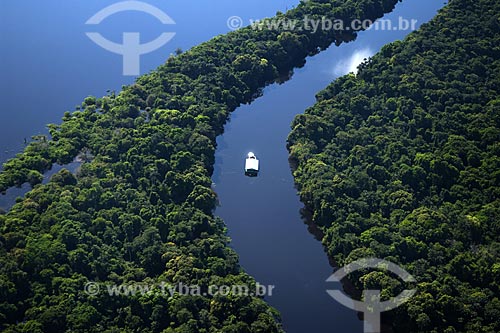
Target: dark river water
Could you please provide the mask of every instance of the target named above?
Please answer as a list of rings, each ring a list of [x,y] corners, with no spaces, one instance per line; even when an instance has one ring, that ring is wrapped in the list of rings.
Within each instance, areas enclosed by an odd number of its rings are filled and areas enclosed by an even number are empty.
[[[262,284],[275,286],[273,294],[265,299],[281,312],[285,330],[290,333],[325,333],[329,332],[348,333],[363,332],[363,324],[358,318],[356,312],[340,305],[326,293],[326,289],[337,289],[341,286],[324,282],[333,272],[320,242],[309,232],[300,215],[300,210],[303,206],[297,195],[290,169],[286,147],[286,140],[292,119],[314,103],[316,93],[327,86],[334,78],[351,70],[365,57],[370,56],[387,43],[404,37],[410,31],[377,31],[373,29],[360,34],[356,41],[339,47],[334,47],[308,60],[305,67],[296,71],[292,79],[284,84],[266,88],[263,96],[249,105],[242,106],[232,114],[230,123],[226,125],[225,133],[219,138],[213,182],[220,201],[216,214],[225,220],[232,240],[232,245],[239,255],[242,267]],[[437,1],[409,1],[398,4],[394,12],[386,16],[396,25],[401,17],[418,20],[417,26],[429,20],[444,3]],[[261,171],[257,178],[244,177],[244,159],[250,150],[260,159]]]
[[[232,246],[239,254],[242,267],[262,284],[275,285],[273,294],[265,299],[281,312],[285,329],[290,333],[349,332],[362,332],[362,322],[358,320],[355,312],[342,306],[328,296],[326,290],[341,287],[324,282],[332,271],[321,245],[308,231],[299,214],[302,205],[297,196],[287,159],[286,140],[292,119],[314,103],[314,95],[336,77],[353,70],[362,59],[373,54],[384,44],[404,37],[409,31],[372,31],[362,32],[355,42],[330,49],[310,59],[287,83],[266,88],[263,96],[250,105],[242,106],[233,113],[223,136],[219,138],[213,182],[221,203],[215,214],[225,219],[232,240]],[[103,96],[108,89],[119,90],[121,85],[133,82],[133,77],[123,77],[121,57],[101,49],[86,37],[85,32],[98,31],[111,40],[119,42],[123,31],[141,31],[141,41],[151,41],[166,29],[147,14],[133,12],[121,13],[107,19],[98,27],[90,28],[84,24],[87,19],[106,6],[118,2],[107,0],[45,0],[0,1],[0,112],[0,163],[22,149],[24,140],[32,135],[47,133],[45,124],[59,123],[64,111],[71,110],[88,95]],[[215,1],[193,0],[146,0],[169,14],[177,23],[166,30],[177,33],[174,39],[158,50],[141,58],[141,73],[146,73],[161,64],[178,47],[185,50],[216,35],[228,32],[227,21],[230,16],[240,16],[246,24],[251,20],[274,15],[277,10],[284,11],[299,2],[290,0]],[[404,0],[388,17],[397,25],[400,17],[419,20],[417,26],[429,20],[444,3],[436,0]],[[244,158],[249,151],[255,152],[261,162],[261,173],[256,179],[243,176]],[[0,208],[8,209],[15,198],[25,192],[24,188],[9,190],[7,196],[0,196]]]

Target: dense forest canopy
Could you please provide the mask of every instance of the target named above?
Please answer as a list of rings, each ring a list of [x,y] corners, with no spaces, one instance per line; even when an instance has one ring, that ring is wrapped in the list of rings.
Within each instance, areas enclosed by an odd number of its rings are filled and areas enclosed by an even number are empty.
[[[386,315],[395,332],[500,332],[500,30],[500,2],[495,0],[453,0],[430,22],[404,40],[387,45],[376,55],[362,64],[358,73],[341,77],[317,95],[317,104],[295,119],[288,139],[290,155],[301,198],[312,216],[312,220],[324,233],[323,242],[329,254],[339,266],[366,257],[384,258],[401,265],[417,279],[417,295],[403,306]],[[373,271],[351,277],[352,282],[360,289],[378,289],[382,284],[384,296],[397,295],[403,287],[401,281],[380,271]]]
[[[62,123],[49,125],[50,139],[39,137],[28,145],[24,151],[5,163],[0,174],[0,192],[29,181],[34,188],[6,214],[0,216],[0,330],[7,332],[254,332],[270,333],[281,331],[278,314],[259,297],[237,295],[213,296],[168,295],[153,293],[111,297],[103,292],[93,296],[83,291],[87,281],[122,284],[134,282],[197,285],[205,288],[210,285],[255,285],[255,281],[240,269],[237,256],[229,247],[224,223],[212,214],[217,199],[211,187],[216,135],[220,135],[231,111],[256,97],[265,85],[288,77],[294,67],[303,66],[305,58],[330,46],[355,39],[356,31],[286,31],[245,28],[213,39],[179,55],[174,56],[152,73],[143,76],[117,94],[111,93],[101,98],[87,97],[77,111],[65,113]],[[326,17],[333,20],[375,19],[392,10],[398,0],[318,1],[302,1],[296,8],[277,17],[293,19]],[[70,163],[79,153],[85,161],[76,175],[64,169],[53,176],[49,184],[41,184],[42,174],[55,163]]]

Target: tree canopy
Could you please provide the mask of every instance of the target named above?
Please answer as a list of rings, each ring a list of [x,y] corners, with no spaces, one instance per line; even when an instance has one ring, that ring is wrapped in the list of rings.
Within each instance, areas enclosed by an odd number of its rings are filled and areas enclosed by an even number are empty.
[[[142,294],[111,297],[104,293],[90,295],[83,290],[87,282],[125,284],[134,282],[197,285],[205,288],[210,285],[255,285],[255,281],[240,268],[237,256],[229,246],[224,223],[212,215],[217,199],[211,187],[216,135],[220,135],[231,111],[258,96],[265,85],[288,78],[293,69],[305,63],[305,58],[331,45],[355,39],[356,31],[307,31],[259,30],[249,27],[218,37],[184,52],[178,52],[156,70],[137,79],[136,83],[100,98],[89,96],[76,111],[65,113],[61,124],[49,124],[50,139],[40,138],[30,143],[23,152],[5,163],[0,176],[0,191],[29,182],[34,188],[6,214],[0,216],[0,329],[6,332],[256,332],[269,333],[281,331],[278,313],[264,302],[261,297],[232,295],[211,297],[205,296]],[[287,13],[279,13],[278,18],[299,19],[325,16],[333,20],[375,19],[392,10],[398,0],[330,1],[303,1]],[[40,185],[40,175],[55,163],[64,164],[72,161],[79,153],[86,158],[76,176],[64,169],[53,176],[49,183]]]
[[[317,103],[294,120],[288,140],[288,148],[301,198],[312,216],[311,221],[324,233],[323,242],[329,255],[340,266],[361,258],[372,257],[387,259],[405,267],[417,280],[417,295],[400,308],[386,314],[386,320],[396,332],[500,332],[500,296],[500,74],[500,2],[493,0],[453,0],[430,22],[403,40],[384,46],[379,53],[359,66],[359,71],[339,78],[317,95]],[[380,272],[365,273],[350,279],[360,290],[382,285],[385,298],[401,292],[401,281]]]

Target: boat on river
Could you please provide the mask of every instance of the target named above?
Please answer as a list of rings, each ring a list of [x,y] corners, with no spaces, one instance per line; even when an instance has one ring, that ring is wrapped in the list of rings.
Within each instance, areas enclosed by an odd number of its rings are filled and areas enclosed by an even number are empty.
[[[259,161],[253,152],[249,152],[245,161],[245,175],[251,177],[255,177],[258,175],[259,169]]]

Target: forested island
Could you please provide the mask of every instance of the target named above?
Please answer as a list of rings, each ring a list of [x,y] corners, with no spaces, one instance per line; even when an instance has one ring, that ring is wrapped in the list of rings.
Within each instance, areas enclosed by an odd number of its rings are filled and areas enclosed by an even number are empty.
[[[359,66],[359,72],[341,77],[317,95],[317,104],[294,120],[288,144],[296,182],[313,224],[321,229],[328,254],[339,267],[360,258],[374,257],[386,259],[402,266],[416,278],[417,294],[401,307],[385,315],[386,322],[396,332],[490,332],[500,332],[500,55],[500,2],[495,0],[453,0],[431,22],[401,41],[387,45],[376,55]],[[380,271],[372,271],[352,276],[351,281],[360,290],[383,288],[382,297],[396,296],[404,287],[401,281]]]
[[[249,27],[213,39],[179,55],[169,58],[166,63],[116,94],[112,92],[100,98],[88,97],[76,111],[65,113],[62,123],[49,125],[50,138],[38,137],[21,153],[4,164],[0,177],[0,191],[29,182],[34,188],[8,212],[0,216],[0,330],[7,332],[254,332],[270,333],[282,331],[278,314],[259,297],[231,295],[211,297],[152,293],[112,297],[104,292],[93,295],[84,289],[90,280],[103,287],[107,284],[125,284],[134,282],[197,285],[205,288],[210,285],[255,285],[255,281],[240,268],[237,255],[229,246],[224,223],[212,215],[217,200],[211,185],[216,137],[221,134],[231,111],[243,103],[250,103],[267,84],[284,80],[290,76],[293,68],[303,66],[306,57],[317,53],[331,45],[355,40],[357,31],[305,31],[256,30]],[[376,19],[391,11],[398,0],[362,0],[356,1],[319,0],[303,2],[286,13],[277,13],[279,18],[295,19],[327,17],[332,20]],[[65,164],[74,160],[79,155],[84,162],[76,175],[64,169],[53,176],[48,184],[41,184],[42,174],[54,164]]]

